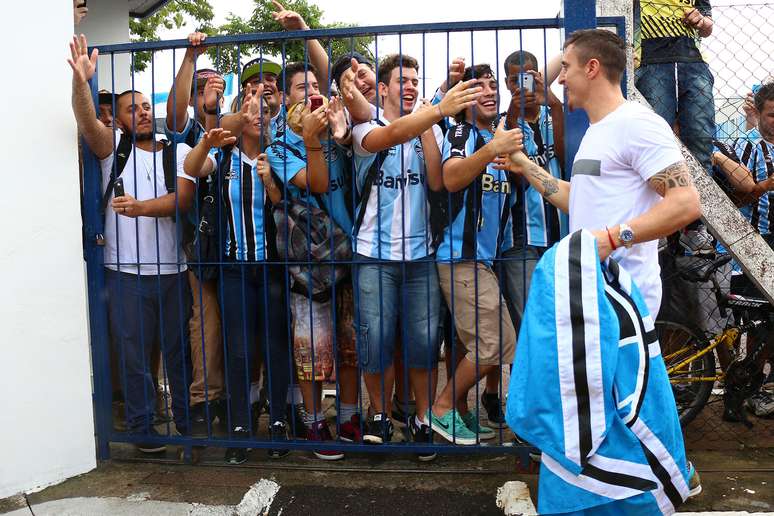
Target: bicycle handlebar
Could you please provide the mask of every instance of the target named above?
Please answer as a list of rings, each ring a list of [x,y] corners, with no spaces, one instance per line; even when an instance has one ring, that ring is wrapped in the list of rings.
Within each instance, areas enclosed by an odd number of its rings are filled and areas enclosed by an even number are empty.
[[[733,257],[727,254],[716,259],[700,274],[696,271],[693,270],[680,272],[680,275],[685,279],[692,282],[706,282],[710,280],[715,272],[721,267],[731,261]]]

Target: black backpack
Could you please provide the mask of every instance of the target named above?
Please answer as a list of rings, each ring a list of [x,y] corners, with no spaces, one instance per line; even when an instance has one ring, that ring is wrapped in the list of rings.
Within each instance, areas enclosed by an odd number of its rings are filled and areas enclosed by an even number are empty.
[[[115,160],[107,187],[103,195],[102,201],[100,205],[100,213],[104,216],[116,181],[121,175],[126,166],[128,159],[133,147],[132,142],[132,137],[122,132],[115,153]],[[167,140],[161,140],[163,147],[162,153],[165,184],[167,193],[174,193],[176,189],[177,174],[176,165],[175,146]]]

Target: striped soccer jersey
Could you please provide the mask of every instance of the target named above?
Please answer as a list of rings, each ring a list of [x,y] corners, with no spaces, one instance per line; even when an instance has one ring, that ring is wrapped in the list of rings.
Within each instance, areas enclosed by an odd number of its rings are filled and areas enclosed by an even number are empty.
[[[417,260],[433,254],[432,237],[429,221],[430,209],[427,193],[425,161],[421,141],[419,137],[386,150],[384,159],[374,177],[370,178],[367,198],[361,198],[357,210],[364,210],[360,225],[352,230],[355,236],[354,252],[369,257],[388,260]],[[363,196],[369,172],[379,156],[362,148],[362,141],[369,132],[381,125],[386,126],[390,123],[380,114],[379,119],[357,125],[353,130],[353,146],[358,194]],[[442,147],[442,133],[435,125],[433,129],[438,147]]]
[[[509,179],[509,172],[495,169],[491,163],[464,189],[449,196],[462,196],[459,212],[450,214],[453,218],[452,223],[443,231],[443,240],[439,247],[437,257],[438,261],[451,261],[461,259],[478,259],[491,266],[493,260],[498,253],[498,249],[511,246],[510,242],[505,246],[501,241],[505,237],[510,241],[510,233],[506,231],[510,217],[510,197],[512,188]],[[477,128],[466,121],[453,127],[447,134],[443,144],[442,163],[454,158],[465,158],[472,155],[492,139],[493,135],[491,131]]]
[[[766,180],[770,176],[774,174],[774,144],[761,139],[751,140],[736,140],[735,149],[741,161],[751,172],[756,183]],[[771,204],[774,197],[771,192],[766,192],[755,202],[740,208],[742,214],[761,235],[766,235],[772,232],[774,225],[774,215]]]
[[[527,245],[548,248],[568,233],[568,216],[543,198],[532,186],[524,182],[523,186],[515,184],[512,199],[512,245],[520,246]],[[520,118],[518,124],[524,135],[524,149],[529,158],[557,178],[563,179],[559,160],[555,153],[553,126],[550,116],[550,109],[546,106],[541,106],[538,120],[534,125]]]
[[[316,195],[309,197],[308,189],[301,189],[291,183],[296,174],[307,167],[307,154],[303,139],[288,127],[283,135],[276,138],[267,150],[267,157],[272,170],[287,187],[287,193],[292,197],[305,199],[312,205],[325,210],[336,224],[348,234],[352,232],[351,201],[351,183],[350,162],[346,157],[347,150],[332,141],[323,141],[321,144],[328,169],[329,181],[329,192],[318,195],[324,206],[319,206]]]
[[[243,261],[262,261],[266,259],[267,242],[266,235],[266,195],[263,183],[257,171],[257,159],[250,159],[235,146],[231,150],[230,165],[224,174],[218,180],[222,182],[222,193],[227,223],[225,245],[225,255],[232,260]],[[222,159],[229,159],[219,153],[219,149],[211,149],[210,156],[218,169]]]

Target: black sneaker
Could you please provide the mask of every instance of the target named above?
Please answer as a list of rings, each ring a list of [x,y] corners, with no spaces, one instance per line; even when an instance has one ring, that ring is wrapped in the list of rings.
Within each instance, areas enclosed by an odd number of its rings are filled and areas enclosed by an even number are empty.
[[[299,438],[306,439],[307,433],[306,434],[307,429],[304,420],[304,410],[303,405],[299,402],[294,405],[290,404],[286,404],[286,420],[290,422],[289,426],[294,438]]]
[[[528,454],[531,460],[536,463],[541,463],[541,451],[536,447],[532,445],[527,441],[523,439],[518,435],[514,434],[513,445],[516,446],[529,447]]]
[[[392,402],[391,418],[396,425],[404,425],[408,419],[416,414],[416,406],[414,400],[409,401],[407,405],[408,407],[408,412],[403,410],[403,405],[394,394]]]
[[[208,438],[208,427],[207,423],[205,403],[201,402],[190,406],[189,413],[191,428],[191,436],[195,438]],[[210,418],[213,419],[212,413],[210,413]]]
[[[365,426],[365,431],[363,435],[363,442],[370,444],[381,444],[392,441],[393,431],[393,425],[391,421],[384,412],[369,417]]]
[[[235,447],[233,448],[227,448],[224,457],[224,463],[231,465],[238,465],[247,461],[247,448]],[[236,439],[247,439],[249,436],[249,432],[242,427],[236,427],[232,433],[231,438]]]
[[[419,423],[416,418],[416,415],[412,415],[409,421],[409,431],[412,442],[423,445],[433,443],[433,434],[429,426]],[[437,454],[436,452],[419,452],[417,455],[418,460],[424,462],[432,461],[436,458]]]
[[[501,400],[497,394],[490,394],[486,392],[483,392],[481,398],[481,402],[487,414],[487,426],[497,429],[506,427],[505,417],[502,408]]]
[[[286,423],[283,421],[276,421],[269,426],[269,437],[272,442],[285,443],[288,441],[288,432]],[[267,456],[272,459],[277,459],[285,457],[290,453],[289,449],[282,448],[278,449],[267,449]]]
[[[161,453],[166,451],[166,444],[146,443],[138,443],[136,446],[137,450],[143,453],[150,454],[154,454]],[[149,430],[148,435],[152,437],[160,437],[160,435],[152,426]]]

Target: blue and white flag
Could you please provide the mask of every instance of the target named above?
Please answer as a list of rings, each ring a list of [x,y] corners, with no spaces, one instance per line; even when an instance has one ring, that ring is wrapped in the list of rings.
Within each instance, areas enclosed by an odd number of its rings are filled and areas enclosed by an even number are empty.
[[[534,271],[518,341],[505,416],[514,432],[542,451],[538,507],[540,514],[672,514],[688,495],[688,473],[679,419],[652,318],[631,276],[613,260],[600,264],[594,235],[583,229],[564,238],[544,255]]]

